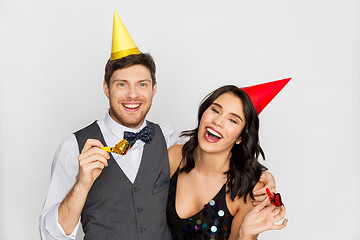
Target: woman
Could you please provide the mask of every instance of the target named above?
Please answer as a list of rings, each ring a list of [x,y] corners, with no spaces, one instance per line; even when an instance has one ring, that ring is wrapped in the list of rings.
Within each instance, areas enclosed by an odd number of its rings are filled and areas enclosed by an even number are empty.
[[[264,159],[264,154],[260,146],[258,137],[259,121],[257,113],[248,95],[236,86],[229,85],[220,88],[208,95],[199,107],[198,116],[198,125],[196,129],[183,132],[183,136],[191,137],[183,146],[179,145],[174,146],[169,149],[170,172],[171,176],[167,213],[169,225],[174,239],[256,239],[258,233],[267,230],[285,227],[287,220],[278,226],[273,224],[283,218],[286,208],[264,207],[269,202],[263,202],[254,209],[249,200],[254,198],[253,189],[262,187],[258,183],[261,174],[266,168],[257,161],[260,153]]]

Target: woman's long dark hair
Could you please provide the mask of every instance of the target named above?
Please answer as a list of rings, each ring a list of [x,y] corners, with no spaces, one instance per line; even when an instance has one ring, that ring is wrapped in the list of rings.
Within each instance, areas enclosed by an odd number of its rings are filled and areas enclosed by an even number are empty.
[[[198,110],[198,124],[196,129],[181,132],[181,136],[187,136],[191,138],[184,144],[182,151],[182,161],[185,161],[185,165],[179,171],[189,173],[195,166],[194,152],[198,144],[198,134],[200,121],[203,114],[220,95],[229,92],[235,95],[242,101],[246,122],[245,126],[240,135],[241,137],[241,144],[234,144],[231,150],[231,154],[229,170],[223,173],[227,175],[227,185],[229,189],[231,198],[233,201],[237,195],[239,197],[244,196],[245,204],[248,193],[253,200],[254,198],[252,191],[259,180],[263,170],[267,170],[267,168],[258,162],[258,157],[261,153],[263,159],[265,159],[264,153],[260,146],[258,133],[259,127],[259,120],[258,115],[248,95],[241,89],[233,85],[226,85],[215,90],[204,98]]]

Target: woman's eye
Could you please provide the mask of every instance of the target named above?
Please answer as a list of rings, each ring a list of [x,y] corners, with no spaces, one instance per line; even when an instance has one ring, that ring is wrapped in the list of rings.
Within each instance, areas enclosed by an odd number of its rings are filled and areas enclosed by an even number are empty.
[[[213,108],[211,108],[212,111],[216,113],[220,113],[219,112],[217,109]]]
[[[231,122],[237,124],[237,123],[238,122],[233,119],[229,119]]]

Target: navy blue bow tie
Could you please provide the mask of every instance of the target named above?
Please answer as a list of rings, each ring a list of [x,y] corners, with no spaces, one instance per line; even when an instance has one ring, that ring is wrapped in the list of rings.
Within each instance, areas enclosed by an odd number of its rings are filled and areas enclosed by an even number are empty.
[[[138,133],[129,132],[125,131],[124,134],[124,139],[128,141],[131,147],[134,145],[137,140],[141,140],[146,143],[148,143],[151,141],[152,137],[152,130],[150,127],[146,126]]]

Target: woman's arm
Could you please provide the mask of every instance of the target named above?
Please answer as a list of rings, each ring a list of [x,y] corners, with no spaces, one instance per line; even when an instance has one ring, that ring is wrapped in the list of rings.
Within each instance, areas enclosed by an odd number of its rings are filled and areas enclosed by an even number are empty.
[[[170,169],[170,177],[175,173],[181,161],[182,157],[182,149],[183,145],[174,145],[168,149],[168,153]]]
[[[247,213],[249,213],[254,207],[248,200],[246,205],[243,201],[243,198],[241,198],[234,201],[239,201],[240,205],[240,206],[238,209],[238,210],[234,216],[231,227],[231,232],[229,238],[229,240],[234,240],[239,239],[239,233],[241,225],[242,222]],[[256,235],[255,238],[253,239],[256,239]],[[248,238],[251,239],[253,238]]]
[[[248,194],[246,204],[243,197],[239,198],[238,198],[233,201],[232,202],[230,198],[226,199],[229,200],[227,204],[229,208],[234,210],[230,212],[235,212],[231,228],[231,233],[229,239],[229,240],[233,240],[238,239],[239,235],[239,231],[241,226],[241,224],[244,218],[255,206],[253,206],[250,196]],[[259,181],[254,188],[254,192],[255,191],[264,187],[264,183],[260,181]],[[256,240],[257,236],[257,235],[253,237],[255,238],[248,238]]]
[[[278,225],[274,224],[284,218],[286,210],[284,206],[279,207],[275,207],[275,206],[271,204],[269,206],[269,198],[267,198],[257,206],[250,211],[243,219],[240,227],[239,234],[237,240],[249,240],[256,239],[255,237],[259,234],[265,231],[272,230],[279,230],[283,228],[287,225],[288,220],[284,219],[282,223]]]

